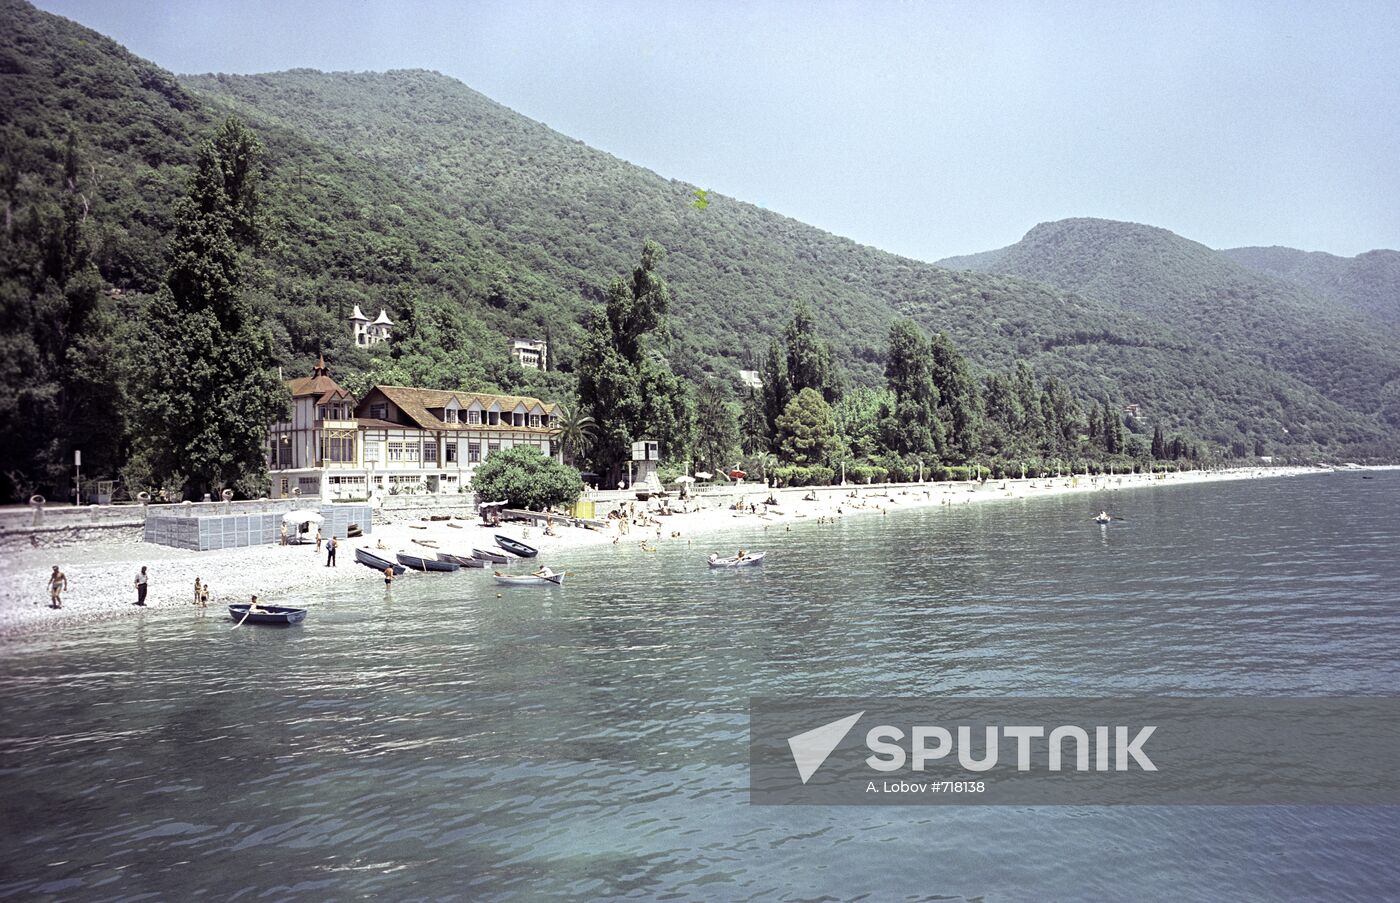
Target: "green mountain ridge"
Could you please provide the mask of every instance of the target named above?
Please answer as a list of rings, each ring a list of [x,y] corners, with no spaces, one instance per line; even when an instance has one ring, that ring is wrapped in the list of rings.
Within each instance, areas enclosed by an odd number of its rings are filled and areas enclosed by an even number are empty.
[[[1176,328],[1196,344],[1224,350],[1251,369],[1274,375],[1280,387],[1306,395],[1315,393],[1375,421],[1382,432],[1400,427],[1400,334],[1391,324],[1349,305],[1313,292],[1294,282],[1243,266],[1230,256],[1155,226],[1086,218],[1039,224],[1016,244],[998,250],[940,261],[941,265],[1017,276],[1104,301]],[[1285,418],[1280,426],[1293,430]]]
[[[1345,378],[1318,380],[1288,354],[1260,351],[1277,331],[1290,344],[1319,308],[1311,296],[1282,282],[1282,311],[1301,323],[1278,330],[1264,311],[1250,320],[1259,340],[1242,352],[1238,329],[1221,334],[1224,344],[1155,306],[1026,274],[972,273],[898,257],[713,192],[707,210],[693,208],[695,186],[662,177],[548,129],[445,76],[420,70],[329,74],[303,69],[253,76],[202,75],[177,78],[94,32],[16,0],[0,0],[0,82],[9,205],[20,241],[7,248],[3,276],[9,329],[38,329],[24,306],[42,284],[42,238],[24,235],[29,210],[49,217],[72,198],[62,169],[69,134],[81,159],[82,223],[104,286],[122,294],[110,304],[115,317],[139,318],[162,273],[174,202],[183,189],[196,144],[229,113],[246,120],[266,145],[262,213],[265,238],[248,280],[287,375],[303,372],[324,351],[338,378],[358,389],[370,380],[524,392],[568,401],[574,386],[572,369],[585,315],[610,280],[632,268],[644,240],[655,239],[669,251],[661,269],[675,296],[667,361],[684,377],[734,379],[781,330],[795,301],[808,301],[852,384],[881,384],[888,324],[902,315],[950,336],[978,370],[1004,369],[1021,360],[1064,381],[1083,399],[1141,403],[1146,422],[1225,444],[1251,438],[1299,451],[1356,449],[1395,456],[1400,419]],[[354,348],[345,320],[354,304],[387,308],[398,326],[390,351]],[[507,360],[507,336],[547,336],[562,372],[525,371]],[[1357,344],[1367,356],[1363,382],[1388,365],[1392,384],[1396,354],[1374,361],[1376,338]],[[23,414],[15,405],[0,408],[6,422]]]
[[[1348,258],[1321,252],[1308,252],[1280,246],[1225,249],[1219,252],[1242,266],[1295,284],[1320,296],[1347,306],[1354,310],[1394,324],[1400,324],[1400,250],[1376,249]]]

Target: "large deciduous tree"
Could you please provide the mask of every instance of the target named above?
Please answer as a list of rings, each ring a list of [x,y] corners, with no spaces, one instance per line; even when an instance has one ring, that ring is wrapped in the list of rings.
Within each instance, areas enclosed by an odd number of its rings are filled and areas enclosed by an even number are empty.
[[[491,452],[473,474],[472,487],[483,499],[492,501],[505,500],[513,507],[537,510],[574,502],[584,489],[578,470],[558,463],[533,446],[522,445]]]
[[[179,486],[196,495],[229,487],[251,494],[264,482],[265,450],[268,424],[286,416],[288,394],[275,375],[269,334],[243,293],[242,251],[256,244],[256,188],[261,142],[238,120],[230,117],[200,149],[186,195],[179,203],[165,278],[140,328],[141,356],[134,382],[131,476],[150,485]]]

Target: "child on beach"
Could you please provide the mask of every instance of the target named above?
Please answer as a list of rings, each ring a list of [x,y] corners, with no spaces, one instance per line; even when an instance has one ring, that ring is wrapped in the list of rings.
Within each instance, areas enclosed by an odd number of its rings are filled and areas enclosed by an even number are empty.
[[[54,565],[48,585],[50,593],[51,601],[50,608],[62,609],[61,593],[67,588],[67,581],[66,577],[60,569],[58,565]]]
[[[193,605],[199,605],[200,603],[202,589],[201,578],[197,575],[194,582],[194,586]]]

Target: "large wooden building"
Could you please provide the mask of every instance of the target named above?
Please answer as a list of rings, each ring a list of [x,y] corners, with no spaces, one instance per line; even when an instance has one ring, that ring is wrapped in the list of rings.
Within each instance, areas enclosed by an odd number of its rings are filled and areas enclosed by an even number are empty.
[[[293,419],[270,427],[268,464],[274,498],[296,494],[333,499],[362,499],[402,493],[455,493],[469,490],[472,473],[494,450],[529,444],[560,460],[557,440],[558,406],[534,398],[377,385],[358,401],[332,378],[322,358],[310,377],[287,382],[293,398]]]

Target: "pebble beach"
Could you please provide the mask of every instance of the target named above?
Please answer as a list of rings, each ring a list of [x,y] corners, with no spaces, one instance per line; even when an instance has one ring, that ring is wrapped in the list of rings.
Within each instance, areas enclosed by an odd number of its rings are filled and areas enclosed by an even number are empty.
[[[557,565],[568,550],[585,546],[690,542],[701,559],[711,551],[733,555],[723,534],[761,524],[793,526],[836,518],[891,515],[923,508],[1140,488],[1161,488],[1215,481],[1294,476],[1320,472],[1312,468],[1275,468],[1108,477],[1070,477],[961,483],[771,490],[757,483],[698,494],[673,514],[654,518],[641,503],[623,505],[629,517],[625,534],[615,519],[603,530],[556,526],[552,537],[538,527],[511,523],[495,529],[462,519],[430,521],[400,513],[395,522],[374,524],[371,536],[340,541],[336,567],[327,567],[325,548],[318,553],[313,545],[266,545],[210,551],[188,551],[143,542],[138,529],[82,530],[47,534],[41,538],[18,533],[6,534],[0,556],[0,640],[49,631],[79,629],[85,624],[130,616],[199,616],[192,591],[196,577],[210,586],[212,597],[204,616],[225,617],[228,603],[245,602],[255,592],[263,603],[304,605],[326,585],[359,582],[369,591],[382,589],[382,576],[355,561],[354,548],[364,545],[391,559],[400,550],[433,558],[437,550],[470,556],[472,548],[492,548],[498,532],[540,548],[539,559],[501,567],[519,573],[536,563]],[[55,563],[69,579],[61,610],[50,608],[46,582]],[[148,568],[149,586],[146,608],[136,607],[135,577],[142,565]],[[608,509],[600,501],[599,518]],[[771,496],[778,505],[764,505]],[[417,543],[436,543],[435,549]]]

